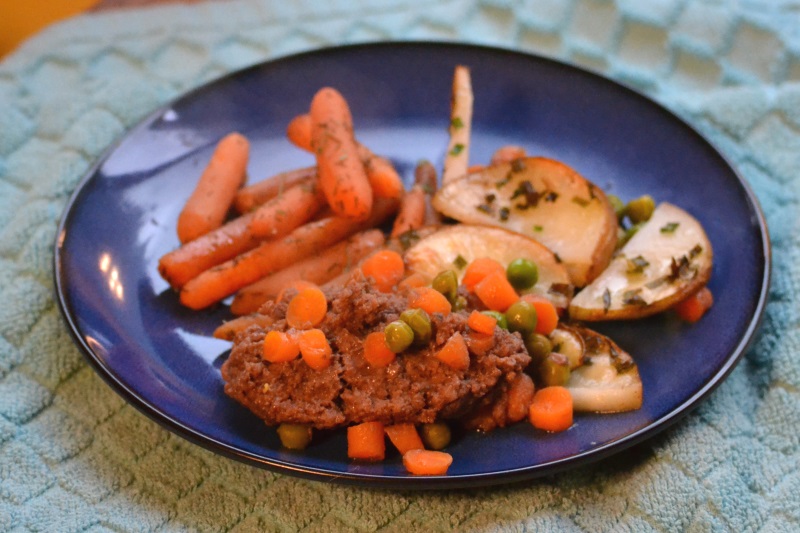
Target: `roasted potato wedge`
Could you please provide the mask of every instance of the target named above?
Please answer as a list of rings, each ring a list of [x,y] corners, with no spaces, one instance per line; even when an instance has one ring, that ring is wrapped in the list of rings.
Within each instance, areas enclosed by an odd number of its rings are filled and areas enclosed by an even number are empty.
[[[452,269],[458,274],[459,283],[463,277],[464,265],[478,258],[485,257],[492,258],[505,265],[518,258],[526,258],[538,265],[538,282],[532,288],[523,292],[538,294],[549,298],[559,309],[566,309],[573,293],[573,287],[564,265],[558,263],[553,253],[541,244],[520,234],[494,227],[460,224],[451,226],[444,226],[438,231],[419,240],[406,251],[405,259],[408,270],[417,272],[431,279],[443,270]]]
[[[604,413],[629,411],[641,408],[643,400],[643,388],[637,366],[630,355],[605,336],[584,327],[571,327],[555,330],[564,331],[568,334],[580,336],[584,346],[584,352],[581,365],[573,369],[565,386],[571,392],[575,411]]]
[[[669,203],[662,203],[656,208],[651,218],[622,248],[604,272],[573,299],[569,309],[571,318],[586,321],[633,319],[649,316],[669,308],[707,283],[711,275],[713,255],[711,243],[699,222],[685,211]]]
[[[518,159],[511,163],[495,165],[444,184],[433,199],[433,206],[445,215],[465,223],[497,226],[529,236],[547,246],[564,264],[574,285],[583,287],[599,275],[609,263],[617,242],[617,218],[611,205],[603,192],[572,169],[560,162],[540,157]]]

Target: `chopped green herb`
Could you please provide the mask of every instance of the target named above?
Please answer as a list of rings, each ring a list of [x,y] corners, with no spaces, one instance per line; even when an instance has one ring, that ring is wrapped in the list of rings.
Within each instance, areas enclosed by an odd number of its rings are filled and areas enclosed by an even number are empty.
[[[533,229],[535,232],[539,232],[543,231],[543,226],[541,225],[535,225],[533,228]]]
[[[660,232],[663,233],[674,233],[677,228],[679,227],[679,223],[675,222],[670,222],[660,228]]]
[[[589,205],[590,201],[586,199],[576,196],[572,197],[572,202],[577,204],[581,206],[581,207],[585,207]]]
[[[559,197],[558,193],[552,191],[548,191],[544,198],[545,202],[555,202],[555,200]]]
[[[511,164],[511,166],[512,172],[516,172],[515,173],[524,171],[527,168],[523,159],[514,159]]]
[[[703,252],[703,247],[699,244],[696,245],[690,250],[689,255],[689,259],[693,259],[699,255]]]
[[[492,214],[492,209],[490,205],[486,204],[479,204],[476,208],[477,210],[487,214]]]
[[[649,266],[649,262],[640,255],[632,259],[627,259],[628,267],[627,274],[633,274],[642,273],[647,266]]]
[[[499,189],[505,186],[512,178],[512,173],[510,172],[501,180],[497,180],[499,181],[495,182],[495,186],[498,190]]]
[[[624,293],[622,298],[623,304],[628,305],[638,305],[642,306],[647,305],[646,301],[640,296],[641,289],[632,289],[634,290],[629,290]]]
[[[455,129],[459,129],[463,127],[464,126],[463,121],[459,118],[461,117],[454,117],[451,121],[451,126]]]
[[[508,207],[504,207],[499,210],[499,217],[501,221],[507,221],[510,215],[510,210]]]
[[[468,263],[466,259],[461,255],[460,254],[454,259],[453,263],[459,270],[464,268]]]
[[[669,276],[663,276],[644,284],[647,289],[653,290],[668,282],[669,280]]]
[[[485,196],[485,201],[488,205],[489,204],[493,203],[496,198],[495,194],[491,193],[490,193],[486,195]]]
[[[463,150],[464,149],[464,145],[460,143],[456,143],[450,151],[450,155],[455,155],[453,156],[460,154]]]
[[[603,305],[604,313],[608,313],[609,310],[611,306],[611,296],[610,291],[607,287],[603,294]]]
[[[419,235],[416,231],[412,229],[405,232],[399,235],[398,239],[403,249],[406,250],[412,245],[420,239]]]

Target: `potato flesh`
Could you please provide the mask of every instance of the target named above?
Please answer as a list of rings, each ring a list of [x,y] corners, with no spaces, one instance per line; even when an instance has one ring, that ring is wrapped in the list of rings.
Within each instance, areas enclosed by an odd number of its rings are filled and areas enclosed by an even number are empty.
[[[564,309],[568,306],[572,290],[569,277],[564,266],[558,263],[552,253],[539,243],[520,235],[499,228],[461,224],[443,228],[431,235],[420,240],[406,252],[405,258],[407,269],[431,279],[444,270],[455,270],[460,284],[466,268],[458,268],[456,264],[459,257],[468,264],[478,258],[492,258],[505,267],[513,260],[519,258],[529,259],[537,265],[539,276],[537,283],[531,288],[520,292],[540,295],[549,299],[556,307]],[[569,294],[562,294],[553,290],[554,286],[564,286],[568,288]]]
[[[442,213],[462,222],[497,226],[520,233],[538,241],[554,252],[563,262],[575,286],[583,286],[599,274],[608,263],[616,242],[616,216],[605,195],[597,188],[566,165],[546,158],[525,158],[513,163],[495,165],[444,185],[434,198],[433,205]],[[528,182],[537,195],[534,206],[520,191],[524,189],[524,182]],[[501,216],[503,209],[508,209],[508,218]]]
[[[657,207],[648,223],[640,229],[620,251],[604,272],[574,298],[570,308],[571,318],[582,320],[626,319],[649,315],[664,309],[662,302],[669,303],[680,291],[687,291],[687,286],[704,284],[710,275],[713,254],[711,245],[700,223],[685,211],[669,203],[662,203]],[[684,257],[689,259],[688,274],[696,270],[690,279],[674,279],[673,260],[679,261]]]

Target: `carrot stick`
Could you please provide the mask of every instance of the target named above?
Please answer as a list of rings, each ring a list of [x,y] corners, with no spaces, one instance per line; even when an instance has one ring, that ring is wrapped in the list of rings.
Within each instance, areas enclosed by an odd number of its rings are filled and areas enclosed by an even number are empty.
[[[328,303],[325,295],[319,288],[313,287],[304,289],[295,295],[290,301],[286,313],[286,322],[290,327],[303,330],[313,328],[319,325],[324,319],[327,312],[327,307]]]
[[[299,184],[291,187],[259,207],[255,210],[250,225],[250,231],[258,238],[274,238],[284,235],[309,220],[323,207],[325,200],[314,182]]]
[[[239,189],[234,200],[234,209],[241,214],[246,213],[277,196],[287,189],[295,185],[308,182],[316,176],[316,166],[312,167],[307,167],[280,173],[248,186]]]
[[[359,156],[353,132],[352,120],[347,102],[339,92],[334,89],[326,87],[318,91],[311,102],[310,113],[312,122],[311,143],[317,159],[319,183],[330,206],[337,215],[362,221],[368,219],[372,206],[372,192],[363,163]]]
[[[447,184],[458,178],[466,175],[468,166],[471,125],[472,118],[473,96],[469,68],[460,65],[455,68],[452,89],[450,137],[444,163],[444,169],[442,177],[442,183]]]
[[[214,330],[213,336],[219,339],[232,341],[238,333],[243,331],[252,325],[256,325],[264,328],[269,327],[273,324],[274,320],[269,316],[256,313],[241,316],[225,322]]]
[[[410,450],[403,455],[403,462],[404,466],[409,473],[416,475],[442,475],[446,474],[453,460],[452,456],[445,452],[429,450]]]
[[[266,241],[254,249],[231,260],[205,271],[183,287],[180,296],[181,303],[192,309],[201,309],[209,306],[263,277],[278,271],[297,261],[304,259],[325,248],[357,232],[379,224],[397,209],[397,201],[383,200],[377,203],[370,217],[364,223],[341,217],[332,217],[312,222],[300,227],[281,239]]]
[[[383,460],[385,456],[385,451],[384,428],[382,423],[378,422],[365,422],[348,428],[347,429],[348,457],[358,459],[373,461]]]
[[[414,424],[407,423],[384,426],[384,430],[389,439],[402,456],[410,450],[420,449],[424,449],[424,445]]]
[[[238,291],[231,305],[231,312],[236,315],[242,315],[258,310],[263,303],[271,299],[275,299],[282,290],[294,282],[301,280],[320,285],[324,284],[350,269],[369,253],[384,244],[385,240],[382,231],[375,229],[359,233],[318,253],[312,257],[307,258],[262,279]]]
[[[541,389],[535,393],[529,411],[529,420],[536,428],[554,432],[566,430],[573,424],[573,401],[570,393],[566,388],[558,386],[552,386]]]
[[[313,152],[312,145],[312,120],[310,114],[302,114],[293,118],[289,123],[287,127],[287,138],[296,146],[306,151]]]
[[[161,275],[174,289],[179,289],[203,272],[227,261],[258,246],[263,240],[252,235],[249,230],[250,222],[253,217],[253,212],[234,219],[215,230],[183,245],[179,248],[168,253],[160,258],[158,268]]]
[[[395,219],[391,233],[391,237],[397,237],[405,232],[420,228],[424,225],[426,212],[425,199],[426,196],[421,187],[415,185],[411,190],[403,196],[397,218]]]
[[[221,226],[231,206],[237,191],[246,180],[246,170],[249,154],[249,141],[239,133],[231,133],[220,140],[207,166],[204,170],[195,188],[178,217],[177,226],[177,233],[181,243],[189,242]]]

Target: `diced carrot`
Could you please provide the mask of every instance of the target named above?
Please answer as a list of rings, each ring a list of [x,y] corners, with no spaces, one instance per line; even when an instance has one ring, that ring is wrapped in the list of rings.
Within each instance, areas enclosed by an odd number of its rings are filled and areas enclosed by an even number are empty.
[[[469,353],[466,341],[460,333],[458,332],[452,335],[441,349],[435,353],[435,357],[452,368],[458,370],[465,370],[469,367],[470,363]]]
[[[438,291],[430,287],[419,287],[413,290],[409,298],[409,307],[422,309],[430,315],[435,313],[439,313],[446,316],[451,312],[452,307],[450,303],[444,295]]]
[[[504,272],[495,272],[488,275],[475,286],[474,291],[479,298],[489,309],[503,312],[520,298],[508,280]]]
[[[274,323],[274,319],[270,316],[256,313],[241,316],[225,322],[221,325],[217,327],[213,333],[214,337],[219,339],[232,341],[238,333],[242,332],[252,325],[257,325],[263,328],[268,328]]]
[[[389,292],[403,279],[405,268],[402,257],[396,252],[392,250],[384,249],[373,254],[362,262],[361,269],[365,276],[373,279],[378,290],[382,292]]]
[[[475,310],[470,315],[467,323],[471,330],[479,333],[493,335],[497,324],[497,319],[493,317]]]
[[[293,118],[289,123],[287,127],[287,138],[296,146],[307,151],[312,151],[312,120],[310,114],[302,114]]]
[[[410,450],[403,455],[403,462],[404,466],[409,473],[416,475],[442,475],[446,474],[453,460],[452,456],[448,453],[439,451],[427,450]]]
[[[390,198],[399,198],[403,195],[404,187],[402,180],[393,165],[388,159],[376,155],[363,144],[357,143],[359,154],[365,166],[367,177],[373,192],[377,197]]]
[[[355,459],[371,461],[379,461],[385,459],[385,451],[384,428],[383,424],[379,422],[365,422],[347,428],[348,457]]]
[[[366,220],[372,209],[373,195],[362,160],[359,156],[353,132],[352,120],[347,102],[341,94],[333,88],[325,87],[317,92],[311,102],[310,113],[312,123],[311,142],[317,161],[319,183],[331,209],[338,215],[356,220]]]
[[[706,312],[712,307],[714,302],[713,295],[707,287],[704,287],[678,303],[674,305],[674,309],[680,319],[692,323],[699,321]]]
[[[385,426],[385,432],[389,439],[402,456],[410,450],[420,449],[424,449],[424,445],[420,436],[414,424],[407,423]]]
[[[541,389],[535,393],[529,411],[529,420],[534,427],[553,432],[563,431],[570,428],[573,422],[573,401],[569,390],[560,386],[549,386]]]
[[[263,342],[263,358],[272,363],[288,362],[295,359],[300,353],[298,342],[292,335],[276,330],[271,330],[266,335]]]
[[[512,382],[507,394],[508,402],[506,409],[508,421],[511,423],[519,422],[529,415],[531,405],[535,392],[534,382],[528,374],[520,373],[516,377]]]
[[[537,324],[534,332],[544,335],[548,335],[554,331],[558,324],[559,320],[558,311],[551,301],[543,297],[531,294],[527,294],[522,297],[522,299],[533,305],[536,310],[537,316]]]
[[[286,234],[308,221],[324,206],[325,200],[314,182],[297,184],[284,191],[280,194],[257,208],[250,223],[250,230],[256,238],[276,238]]]
[[[332,359],[332,349],[323,331],[315,328],[301,332],[298,337],[299,350],[303,360],[312,368],[316,370],[321,370],[330,366]]]
[[[476,284],[482,280],[491,273],[496,272],[505,273],[505,267],[495,260],[490,258],[477,258],[467,265],[462,281],[462,283],[469,291],[473,291]]]
[[[289,326],[298,329],[309,329],[317,326],[323,321],[327,312],[327,299],[324,293],[318,288],[306,288],[295,295],[289,303],[286,313],[286,321]]]
[[[417,272],[414,272],[404,278],[399,284],[400,287],[412,288],[416,288],[428,285],[430,283],[430,279],[428,277]]]
[[[494,165],[502,163],[510,163],[518,159],[525,158],[527,154],[526,150],[520,146],[510,145],[506,145],[497,149],[493,154],[491,158],[491,164]]]
[[[219,141],[207,166],[204,170],[195,188],[178,217],[177,224],[177,233],[181,243],[189,242],[221,226],[232,204],[237,191],[245,181],[249,152],[249,141],[240,133],[231,133]]]
[[[425,200],[426,195],[420,186],[414,186],[411,190],[403,196],[397,216],[392,227],[391,236],[396,237],[406,232],[422,227],[425,221]]]
[[[478,356],[483,356],[496,345],[496,339],[494,334],[484,334],[473,331],[468,334],[467,338],[468,350]]]
[[[393,362],[396,358],[396,354],[390,350],[386,343],[384,331],[377,331],[367,335],[363,343],[364,354],[364,358],[370,366],[381,368],[386,366]]]
[[[294,185],[303,184],[310,184],[316,176],[316,165],[280,173],[239,189],[234,200],[234,209],[241,214],[247,213],[277,196]]]

